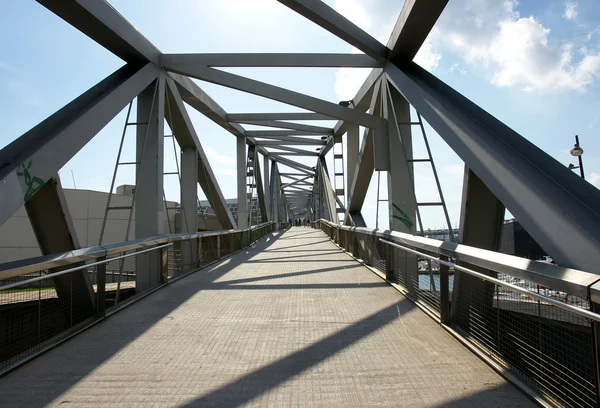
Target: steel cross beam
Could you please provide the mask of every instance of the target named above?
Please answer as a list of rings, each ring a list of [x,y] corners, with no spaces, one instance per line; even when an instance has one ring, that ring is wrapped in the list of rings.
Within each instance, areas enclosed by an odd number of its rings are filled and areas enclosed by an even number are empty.
[[[190,68],[175,64],[170,64],[162,66],[167,70],[192,77],[209,82],[274,100],[347,121],[371,128],[385,127],[386,123],[383,119],[361,112],[356,111],[336,104],[296,92],[227,72],[207,67],[194,67]]]
[[[304,132],[314,133],[316,135],[333,135],[333,129],[331,128],[322,127],[310,125],[281,121],[271,120],[273,121],[265,120],[246,120],[244,121],[238,121],[238,123],[243,123],[253,125],[285,129],[298,130]]]
[[[385,62],[381,60],[377,61],[368,55],[356,54],[333,54],[303,53],[219,53],[217,54],[163,54],[161,58],[161,64],[167,66],[171,65],[184,66],[189,68],[198,67],[308,67],[328,67],[332,68],[345,67],[382,67]]]
[[[230,113],[226,116],[229,122],[233,122],[242,123],[248,120],[252,121],[257,120],[329,120],[336,120],[333,118],[322,114],[311,112],[291,112],[287,113]]]
[[[312,139],[287,138],[283,139],[279,138],[274,140],[255,140],[255,144],[262,146],[266,146],[275,147],[281,145],[300,145],[319,146],[323,146],[327,143],[325,141]]]
[[[292,130],[264,130],[258,131],[246,130],[246,137],[274,138],[272,139],[285,139],[289,137],[316,137],[320,136],[323,137],[328,135],[323,135],[311,132],[300,131]],[[317,140],[315,139],[306,139],[309,140]]]
[[[290,147],[282,145],[278,145],[280,146],[273,146],[272,148],[300,154],[303,154],[307,156],[315,156],[319,154],[312,151],[308,151],[300,149]],[[271,150],[270,149],[269,154],[273,154],[282,153],[284,152],[279,152]],[[260,141],[256,142],[260,144]]]

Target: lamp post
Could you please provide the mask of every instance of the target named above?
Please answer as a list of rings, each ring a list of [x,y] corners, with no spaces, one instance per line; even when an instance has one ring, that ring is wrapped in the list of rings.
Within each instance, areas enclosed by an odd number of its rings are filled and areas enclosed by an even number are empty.
[[[569,164],[568,168],[571,170],[578,168],[580,169],[580,174],[583,179],[585,179],[582,160],[582,155],[584,151],[579,145],[579,142],[578,135],[575,135],[575,143],[574,147],[570,150],[570,154],[578,158],[579,165],[578,166],[572,165],[574,164]]]

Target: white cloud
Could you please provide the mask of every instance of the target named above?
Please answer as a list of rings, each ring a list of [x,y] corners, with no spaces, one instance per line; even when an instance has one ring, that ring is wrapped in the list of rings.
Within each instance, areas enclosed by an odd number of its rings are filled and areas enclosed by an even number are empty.
[[[380,12],[374,2],[372,7],[365,8],[359,0],[336,0],[334,8],[339,13],[384,44],[386,44],[389,36],[395,23],[395,16],[388,15]],[[371,71],[371,69],[361,68],[340,68],[336,73],[335,91],[339,100],[349,100],[353,98]],[[352,46],[351,53],[361,53],[361,51]]]
[[[439,45],[460,56],[469,64],[490,71],[490,82],[500,87],[519,87],[527,91],[568,90],[584,91],[600,74],[600,55],[585,48],[574,51],[574,45],[569,43],[558,44],[555,39],[550,37],[550,30],[532,16],[523,19],[516,10],[517,0],[458,0],[449,3],[446,13],[440,18],[437,30],[429,36],[434,48]]]
[[[432,45],[430,41],[426,40],[419,50],[414,59],[414,62],[418,64],[425,69],[429,71],[435,70],[438,66],[441,58],[441,54],[434,52]]]
[[[235,165],[236,162],[232,157],[225,155],[220,154],[213,149],[214,148],[206,147],[208,148],[204,148],[205,153],[209,159],[209,160],[213,160],[218,163],[220,164],[227,165]]]
[[[589,183],[600,189],[600,174],[593,172],[592,172],[590,176],[588,178]]]
[[[565,19],[570,20],[575,20],[578,14],[578,9],[577,11],[578,4],[575,2],[571,1],[567,1],[565,4],[565,10],[563,16]]]
[[[459,63],[455,63],[449,70],[451,73],[455,73],[456,72],[461,74],[462,75],[466,75],[467,71],[463,68],[461,67]]]

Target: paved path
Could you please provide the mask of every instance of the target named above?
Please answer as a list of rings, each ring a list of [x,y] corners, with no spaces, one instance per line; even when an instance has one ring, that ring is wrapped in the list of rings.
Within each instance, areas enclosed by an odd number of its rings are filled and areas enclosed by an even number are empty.
[[[412,304],[374,274],[342,252],[319,231],[298,227],[281,234],[275,234],[247,250],[158,291],[21,368],[0,379],[0,403],[2,407],[47,405],[127,407],[132,406],[263,406],[284,407],[447,406],[497,407],[533,405],[528,399],[494,372]]]

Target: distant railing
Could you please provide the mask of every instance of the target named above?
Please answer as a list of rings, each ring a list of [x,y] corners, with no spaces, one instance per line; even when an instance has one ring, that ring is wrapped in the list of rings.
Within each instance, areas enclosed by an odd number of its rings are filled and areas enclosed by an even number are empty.
[[[335,243],[380,272],[406,296],[412,300],[495,368],[532,395],[556,406],[597,407],[599,403],[599,349],[600,317],[597,306],[600,301],[600,275],[516,257],[482,249],[395,232],[343,226],[319,219],[313,226],[324,231]]]
[[[242,230],[227,230],[182,234],[163,235],[146,239],[86,248],[64,253],[27,259],[0,264],[0,375],[21,364],[115,312],[121,308],[178,278],[193,272],[247,246],[285,225],[270,222]]]

